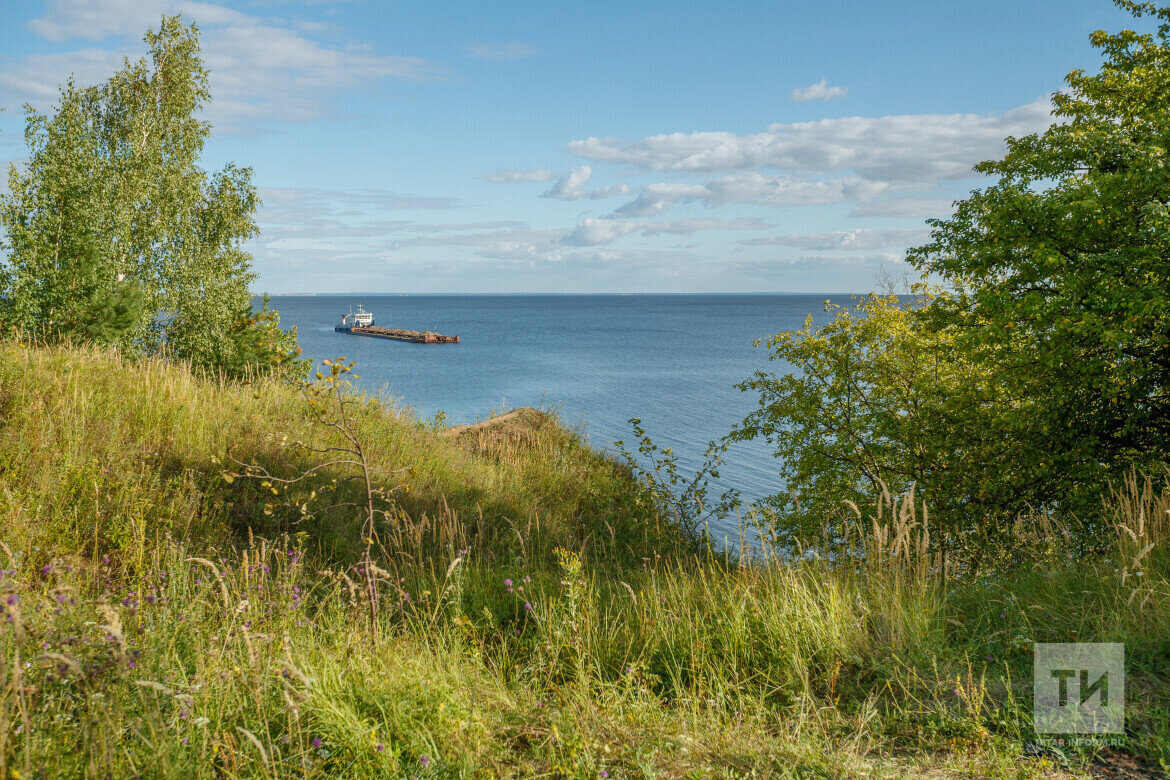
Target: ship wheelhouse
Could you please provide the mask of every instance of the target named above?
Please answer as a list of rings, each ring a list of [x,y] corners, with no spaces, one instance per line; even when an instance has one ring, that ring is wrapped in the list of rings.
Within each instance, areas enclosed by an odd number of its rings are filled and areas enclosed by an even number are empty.
[[[362,328],[374,325],[374,317],[373,313],[364,311],[363,306],[359,305],[356,312],[352,311],[342,316],[341,324],[335,329],[348,331],[354,328]]]

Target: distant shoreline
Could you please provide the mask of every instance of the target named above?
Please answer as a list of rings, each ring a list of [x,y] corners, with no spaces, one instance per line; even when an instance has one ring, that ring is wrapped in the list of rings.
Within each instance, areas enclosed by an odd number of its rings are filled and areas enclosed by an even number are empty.
[[[785,296],[844,296],[869,294],[856,292],[826,292],[822,291],[806,292],[475,292],[377,292],[361,291],[359,292],[313,293],[267,293],[271,298],[292,297],[335,297],[346,296],[391,297],[461,296],[468,297],[503,297],[507,296],[544,297],[577,297],[594,296],[629,297],[706,296],[710,297]],[[254,292],[253,297],[262,297],[264,292]]]

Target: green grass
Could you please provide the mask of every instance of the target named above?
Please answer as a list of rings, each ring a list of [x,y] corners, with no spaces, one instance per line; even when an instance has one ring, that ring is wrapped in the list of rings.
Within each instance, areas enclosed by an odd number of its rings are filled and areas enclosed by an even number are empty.
[[[375,483],[393,496],[376,546],[363,543],[363,515],[351,508],[287,511],[258,480],[222,478],[236,460],[291,478],[323,460],[295,445],[336,446],[337,436],[312,425],[303,397],[280,383],[229,384],[160,362],[131,362],[103,352],[7,344],[0,365],[0,600],[9,622],[0,624],[0,777],[423,777],[502,776],[593,777],[1079,776],[1127,761],[1152,771],[1170,761],[1170,499],[1136,481],[1111,501],[1118,529],[1112,556],[1070,561],[1055,529],[1031,533],[1028,563],[971,580],[940,582],[908,503],[858,533],[866,558],[781,565],[773,556],[736,562],[678,533],[627,473],[556,423],[456,442],[408,414],[363,401],[355,419]],[[1032,641],[1120,641],[1128,653],[1128,733],[1112,748],[1036,749],[1031,720]],[[363,498],[344,467],[316,473],[305,486],[344,502]]]

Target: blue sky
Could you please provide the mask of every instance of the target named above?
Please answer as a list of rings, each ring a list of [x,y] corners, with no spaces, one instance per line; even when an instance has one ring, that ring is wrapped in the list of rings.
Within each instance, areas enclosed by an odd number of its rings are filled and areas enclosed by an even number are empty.
[[[969,167],[1003,152],[1002,137],[1039,131],[1049,123],[1047,99],[1071,68],[1097,69],[1100,58],[1087,41],[1092,30],[1132,27],[1134,20],[1105,0],[682,2],[412,2],[345,0],[194,2],[179,0],[53,0],[0,4],[0,161],[21,163],[22,103],[49,110],[58,84],[71,72],[84,84],[102,80],[125,56],[142,54],[141,34],[165,12],[180,12],[200,25],[214,96],[206,113],[217,129],[203,156],[210,169],[230,160],[253,168],[262,199],[261,236],[251,243],[260,290],[276,292],[853,292],[870,290],[880,267],[898,272],[905,248],[925,238],[924,219],[947,215],[950,202],[981,184]]]

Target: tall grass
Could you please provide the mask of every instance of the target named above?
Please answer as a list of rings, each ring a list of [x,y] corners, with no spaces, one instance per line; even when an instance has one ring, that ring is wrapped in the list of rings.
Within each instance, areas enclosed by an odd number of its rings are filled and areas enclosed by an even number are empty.
[[[408,416],[364,400],[354,417],[376,482],[395,491],[384,553],[365,558],[361,518],[345,508],[300,513],[273,505],[270,489],[253,480],[224,480],[233,458],[291,477],[314,465],[301,444],[335,441],[312,426],[297,393],[275,382],[239,387],[161,363],[134,363],[101,352],[8,345],[0,377],[0,507],[4,522],[0,588],[0,776],[323,777],[557,776],[561,777],[810,776],[939,773],[1028,776],[1082,772],[1123,752],[1150,768],[1169,761],[1170,567],[1170,494],[1160,479],[1136,475],[1108,499],[1116,536],[1098,561],[1062,558],[1059,530],[1034,524],[1032,564],[967,580],[948,577],[927,553],[928,517],[911,496],[878,496],[849,531],[852,554],[781,562],[773,553],[743,558],[693,544],[672,529],[629,475],[555,423],[461,443]],[[1124,641],[1130,659],[1129,734],[1112,750],[1039,748],[1030,722],[1032,641]],[[321,471],[316,489],[338,485],[328,502],[357,497],[343,468]]]

